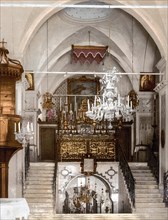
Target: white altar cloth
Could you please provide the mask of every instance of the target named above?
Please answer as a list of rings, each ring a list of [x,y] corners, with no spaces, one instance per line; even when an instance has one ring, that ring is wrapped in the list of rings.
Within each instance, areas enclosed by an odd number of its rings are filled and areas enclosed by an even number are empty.
[[[29,207],[26,200],[23,198],[1,198],[0,201],[0,220],[16,220],[16,218],[19,219],[28,219],[28,218],[30,211]]]

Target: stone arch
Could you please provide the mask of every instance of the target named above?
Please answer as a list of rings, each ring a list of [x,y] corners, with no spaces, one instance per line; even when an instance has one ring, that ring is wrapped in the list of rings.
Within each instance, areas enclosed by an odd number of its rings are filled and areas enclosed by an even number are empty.
[[[143,26],[151,36],[154,40],[159,49],[161,56],[165,56],[166,52],[164,47],[163,44],[163,34],[161,37],[161,34],[156,31],[154,23],[153,25],[152,23],[152,19],[148,19],[150,18],[145,13],[134,8],[130,9],[122,9],[137,19]],[[58,8],[54,8],[50,7],[52,8],[47,8],[46,10],[42,11],[40,15],[34,20],[28,28],[26,32],[26,33],[21,41],[19,51],[20,49],[21,54],[24,54],[24,52],[31,40],[41,25],[49,18],[56,13],[62,9]],[[70,4],[72,3],[73,5],[73,2],[74,1],[70,0],[66,2]],[[116,0],[116,3],[121,4],[119,0]],[[79,3],[82,1],[80,0],[79,0],[75,3]],[[108,1],[106,0],[103,2],[108,4]]]

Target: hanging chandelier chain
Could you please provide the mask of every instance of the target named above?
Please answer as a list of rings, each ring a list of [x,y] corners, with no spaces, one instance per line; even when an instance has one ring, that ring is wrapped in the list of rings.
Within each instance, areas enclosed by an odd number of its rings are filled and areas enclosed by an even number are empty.
[[[48,91],[48,19],[47,21],[47,93]]]
[[[134,24],[134,19],[132,15],[132,73],[134,71],[133,68],[134,62],[133,57],[134,53],[133,55],[134,51],[134,26],[133,28]]]

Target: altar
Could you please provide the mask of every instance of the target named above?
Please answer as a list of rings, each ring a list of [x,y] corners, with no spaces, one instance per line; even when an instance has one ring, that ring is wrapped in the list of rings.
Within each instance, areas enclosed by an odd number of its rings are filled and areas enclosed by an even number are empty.
[[[19,219],[17,220],[26,219],[24,220],[28,219],[29,214],[30,212],[29,207],[26,200],[23,198],[1,198],[0,201],[0,219],[5,220],[14,220]]]

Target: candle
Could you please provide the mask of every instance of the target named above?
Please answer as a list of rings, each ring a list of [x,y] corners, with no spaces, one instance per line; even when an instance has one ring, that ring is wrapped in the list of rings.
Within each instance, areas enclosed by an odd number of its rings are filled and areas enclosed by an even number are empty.
[[[27,132],[30,132],[30,125],[28,121],[27,126]]]
[[[88,111],[90,111],[90,105],[89,98],[87,102],[88,102]]]
[[[130,102],[131,108],[132,111],[132,101]]]
[[[78,110],[77,109],[76,104],[76,96],[74,96],[74,111]]]
[[[96,95],[94,101],[94,106],[96,106]]]
[[[127,104],[129,108],[129,96],[128,94],[127,101],[128,103]]]
[[[20,121],[18,124],[18,130],[20,133],[21,128],[20,125]]]
[[[118,106],[120,106],[120,94],[118,94]]]
[[[60,110],[61,112],[62,104],[62,98],[60,96]]]
[[[14,132],[16,132],[16,121],[14,124]]]
[[[31,130],[33,133],[33,123],[31,121]]]

